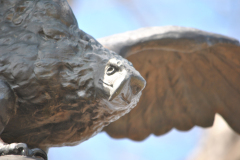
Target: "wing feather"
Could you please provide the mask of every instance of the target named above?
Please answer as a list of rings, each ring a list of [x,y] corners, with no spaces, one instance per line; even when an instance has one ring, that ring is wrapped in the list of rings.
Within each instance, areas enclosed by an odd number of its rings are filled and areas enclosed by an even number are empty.
[[[161,135],[174,128],[181,130],[188,130],[196,125],[204,127],[212,126],[216,112],[221,114],[228,123],[236,132],[240,133],[240,82],[240,49],[239,42],[235,39],[220,35],[189,28],[169,26],[167,27],[160,27],[146,28],[104,38],[99,40],[104,46],[118,53],[132,62],[135,67],[147,81],[147,85],[137,106],[128,114],[116,121],[112,123],[104,129],[109,135],[115,138],[120,138],[127,137],[136,140],[143,140],[150,134]]]

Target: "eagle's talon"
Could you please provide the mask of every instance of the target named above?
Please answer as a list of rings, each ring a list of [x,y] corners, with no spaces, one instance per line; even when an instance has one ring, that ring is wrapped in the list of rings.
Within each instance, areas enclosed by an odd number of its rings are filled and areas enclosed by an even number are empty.
[[[26,144],[24,143],[13,143],[9,145],[11,146],[10,147],[9,150],[11,154],[11,150],[13,150],[15,154],[19,154],[25,156],[29,155],[28,154],[28,150],[29,150]]]
[[[45,160],[48,160],[46,152],[39,148],[33,148],[35,149],[31,149],[31,151],[34,157],[41,157]]]
[[[21,155],[29,157],[41,157],[45,160],[47,160],[47,155],[43,150],[38,148],[30,149],[29,149],[25,143],[13,143],[9,144],[5,144],[0,146],[0,156],[9,155],[13,154],[14,155]]]

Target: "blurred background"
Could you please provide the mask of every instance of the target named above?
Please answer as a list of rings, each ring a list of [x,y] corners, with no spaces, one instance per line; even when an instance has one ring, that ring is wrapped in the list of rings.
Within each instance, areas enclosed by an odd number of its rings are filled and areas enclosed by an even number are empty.
[[[71,6],[78,22],[79,28],[96,38],[99,38],[144,27],[173,25],[191,27],[207,31],[221,34],[235,38],[240,40],[240,17],[240,0],[153,0],[93,0],[68,0]],[[174,129],[164,135],[158,137],[151,135],[143,141],[137,142],[127,139],[113,139],[105,133],[101,133],[85,142],[73,147],[50,148],[49,153],[49,160],[64,160],[68,159],[75,160],[162,160],[183,160],[188,159],[192,154],[199,152],[199,145],[206,145],[206,140],[204,141],[204,136],[209,138],[210,132],[214,129],[202,129],[198,127],[194,127],[193,129],[187,132],[178,131]],[[228,136],[234,135],[235,139],[231,138],[231,142],[240,138],[232,131],[221,120],[220,128],[227,128],[228,132]],[[220,135],[217,140],[212,142],[213,146],[208,149],[215,148],[220,140],[227,136]],[[218,129],[217,133],[222,132]],[[229,144],[229,142],[223,142]],[[215,158],[209,158],[212,160]]]

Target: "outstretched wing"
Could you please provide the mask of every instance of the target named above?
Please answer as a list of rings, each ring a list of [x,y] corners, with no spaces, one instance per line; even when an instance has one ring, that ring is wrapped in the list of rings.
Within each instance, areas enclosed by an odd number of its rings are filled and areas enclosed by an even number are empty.
[[[128,114],[116,121],[112,123],[104,129],[109,135],[115,138],[120,138],[127,137],[136,140],[142,140],[152,133],[159,135],[163,134],[174,128],[181,130],[188,130],[196,125],[204,127],[208,127],[213,124],[215,112],[221,114],[228,123],[236,132],[240,133],[240,49],[239,42],[235,39],[190,28],[178,27],[168,26],[170,27],[159,27],[147,28],[103,38],[99,40],[104,46],[118,53],[132,62],[135,67],[147,81],[147,85],[137,106]]]

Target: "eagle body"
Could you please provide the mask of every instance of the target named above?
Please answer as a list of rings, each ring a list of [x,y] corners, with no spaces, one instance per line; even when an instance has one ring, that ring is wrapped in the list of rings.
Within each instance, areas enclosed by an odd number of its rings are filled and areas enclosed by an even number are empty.
[[[71,10],[66,1],[62,0],[44,0],[26,1],[28,0],[14,1],[4,0],[0,8],[0,14],[1,18],[0,25],[0,80],[5,84],[8,92],[12,92],[10,101],[15,103],[7,106],[0,106],[2,108],[7,108],[8,118],[5,119],[5,127],[0,128],[3,130],[0,136],[4,142],[8,143],[19,142],[26,143],[30,148],[37,147],[45,149],[52,146],[75,145],[91,137],[101,131],[103,127],[127,113],[135,106],[141,94],[140,91],[144,86],[145,81],[133,67],[131,63],[115,53],[104,48],[93,38],[79,29],[75,18]],[[139,89],[140,82],[140,90],[133,94],[133,89]]]

